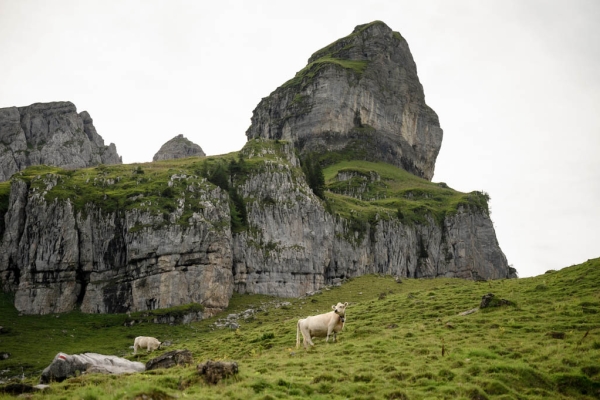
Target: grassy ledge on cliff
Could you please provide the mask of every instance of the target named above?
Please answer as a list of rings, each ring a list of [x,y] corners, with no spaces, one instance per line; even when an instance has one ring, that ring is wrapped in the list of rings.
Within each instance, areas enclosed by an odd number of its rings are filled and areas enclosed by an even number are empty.
[[[235,190],[248,176],[265,170],[267,164],[280,163],[289,165],[289,143],[254,138],[248,142],[240,152],[202,158],[194,157],[146,163],[119,165],[105,165],[75,170],[65,170],[58,167],[34,166],[18,173],[11,179],[21,179],[37,192],[42,193],[47,201],[70,201],[77,212],[86,213],[86,206],[92,204],[106,213],[120,212],[135,209],[164,217],[164,223],[188,224],[191,216],[201,205],[201,193],[218,187],[229,192],[232,202],[232,214],[243,213],[243,201]],[[351,221],[357,232],[364,231],[367,224],[378,219],[398,218],[405,224],[426,223],[429,216],[441,225],[445,217],[465,208],[478,210],[489,216],[489,196],[483,192],[461,193],[450,188],[444,183],[433,183],[386,163],[341,159],[327,160],[330,165],[323,170],[325,179],[325,207],[333,214]],[[0,186],[0,212],[3,216],[9,205],[10,182],[2,182]],[[304,173],[300,167],[292,168],[295,178],[304,178]],[[233,226],[234,232],[243,229],[243,220],[240,226]],[[4,227],[3,218],[0,227],[0,235]]]
[[[428,216],[441,224],[446,216],[454,214],[461,208],[477,210],[489,215],[488,201],[489,197],[486,193],[477,191],[469,193],[462,193],[450,188],[444,183],[435,183],[425,180],[387,163],[363,161],[341,161],[324,169],[327,192],[326,196],[332,211],[346,218],[367,221],[379,218],[399,218],[404,224],[425,223]]]
[[[43,393],[30,394],[32,399],[137,399],[148,398],[265,399],[288,398],[341,399],[597,399],[600,395],[600,259],[593,260],[531,278],[479,282],[456,279],[404,279],[400,284],[390,276],[369,275],[343,282],[342,286],[328,288],[312,296],[298,299],[286,299],[254,295],[234,295],[226,311],[210,319],[185,325],[156,324],[140,315],[86,315],[78,312],[37,316],[19,316],[8,294],[0,295],[0,353],[10,353],[9,357],[0,361],[0,398],[13,398],[1,391],[9,382],[36,384],[43,369],[59,351],[71,354],[94,352],[145,362],[169,350],[188,349],[194,354],[194,365],[121,376],[86,374],[53,384]],[[299,318],[329,311],[333,303],[349,301],[345,328],[335,344],[318,338],[313,349],[296,348],[296,323]],[[206,384],[197,374],[196,365],[209,359],[238,362],[240,374],[213,385]],[[133,339],[139,335],[154,336],[171,345],[151,354],[132,355]],[[509,305],[480,309],[466,315],[460,313],[478,308],[483,296],[489,293],[509,301]],[[236,314],[238,329],[218,328],[217,322]]]

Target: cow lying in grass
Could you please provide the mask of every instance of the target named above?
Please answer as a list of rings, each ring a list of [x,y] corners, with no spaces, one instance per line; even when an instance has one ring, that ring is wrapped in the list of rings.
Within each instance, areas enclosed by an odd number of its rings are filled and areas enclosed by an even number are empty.
[[[147,352],[151,352],[155,350],[160,348],[161,342],[156,339],[157,338],[151,337],[140,336],[135,338],[134,343],[134,354],[137,354],[137,350],[145,348]]]
[[[327,313],[314,316],[310,316],[304,319],[300,319],[297,324],[297,340],[296,347],[298,348],[300,344],[300,333],[302,334],[303,338],[304,347],[307,348],[307,344],[314,346],[312,339],[314,337],[327,337],[326,342],[328,342],[330,334],[333,334],[333,341],[336,342],[336,334],[343,329],[345,322],[345,309],[348,304],[347,302],[331,306],[333,311]]]

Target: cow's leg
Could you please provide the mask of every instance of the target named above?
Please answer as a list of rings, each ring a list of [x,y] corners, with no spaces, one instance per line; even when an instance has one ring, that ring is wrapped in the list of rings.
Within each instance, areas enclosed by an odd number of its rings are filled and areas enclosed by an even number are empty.
[[[335,337],[334,326],[330,325],[328,326],[326,342],[330,341],[329,340],[330,335],[333,333],[334,337],[334,341],[335,341]]]
[[[302,324],[299,323],[298,328],[303,338],[303,344],[305,349],[307,349],[307,344],[312,344],[312,343],[310,339],[310,332],[308,328]]]
[[[311,329],[306,329],[306,332],[303,332],[304,340],[305,340],[304,345],[306,349],[308,343],[310,346],[314,346],[314,344],[312,340],[312,332],[309,330]]]
[[[328,342],[330,336],[332,336],[332,342],[337,342],[336,335],[336,334],[334,331],[332,334],[328,334],[327,337],[326,342]]]

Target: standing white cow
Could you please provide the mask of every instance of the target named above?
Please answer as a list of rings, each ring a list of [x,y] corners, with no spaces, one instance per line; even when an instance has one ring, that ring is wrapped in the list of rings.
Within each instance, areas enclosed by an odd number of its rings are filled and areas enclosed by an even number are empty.
[[[150,352],[160,348],[161,342],[156,339],[157,338],[151,337],[140,336],[135,338],[134,343],[134,354],[137,354],[137,350],[140,349],[146,348],[147,352]]]
[[[333,341],[336,342],[336,334],[342,330],[344,326],[346,317],[345,312],[348,302],[332,305],[333,311],[327,313],[314,316],[310,316],[304,319],[300,319],[297,324],[297,341],[296,346],[299,347],[300,343],[300,333],[302,334],[303,338],[304,347],[307,348],[307,344],[314,346],[312,339],[314,337],[327,337],[326,342],[328,342],[330,334],[333,334]]]

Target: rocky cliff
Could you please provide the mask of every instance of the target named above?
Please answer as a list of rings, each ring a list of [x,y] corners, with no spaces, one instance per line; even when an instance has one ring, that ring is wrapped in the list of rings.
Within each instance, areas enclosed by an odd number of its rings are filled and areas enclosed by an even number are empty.
[[[15,173],[29,166],[44,164],[71,169],[103,164],[118,164],[122,162],[121,157],[117,153],[115,145],[105,146],[102,138],[97,132],[94,126],[93,121],[88,112],[84,111],[78,114],[75,106],[70,102],[54,102],[50,103],[38,103],[25,107],[12,107],[0,109],[0,182],[8,179]]]
[[[357,26],[349,36],[338,40],[313,54],[309,59],[306,67],[260,102],[253,113],[251,126],[246,133],[248,138],[282,139],[291,141],[301,153],[337,153],[338,158],[383,161],[396,165],[418,176],[429,180],[433,177],[435,162],[441,146],[443,133],[436,114],[425,102],[423,89],[418,78],[416,66],[405,39],[382,22],[378,21],[369,24]]]
[[[205,316],[221,310],[227,305],[233,289],[231,233],[229,227],[228,194],[194,175],[179,174],[144,176],[144,169],[124,166],[113,171],[101,166],[71,174],[62,170],[34,169],[30,175],[16,174],[12,179],[8,209],[5,215],[0,253],[0,278],[3,290],[15,292],[15,307],[26,313],[54,313],[72,310],[77,304],[86,313],[108,313],[147,310],[197,303],[205,306]],[[156,191],[154,178],[161,180],[160,190]]]
[[[372,273],[390,274],[405,277],[456,277],[472,279],[494,279],[514,276],[499,246],[485,204],[476,193],[464,194],[415,177],[411,184],[427,188],[404,190],[398,199],[390,198],[394,184],[387,175],[380,178],[389,191],[378,196],[404,205],[402,216],[394,206],[383,206],[382,200],[359,200],[365,190],[346,195],[328,191],[327,203],[315,196],[308,185],[291,144],[283,142],[251,140],[240,153],[238,161],[217,157],[183,163],[177,170],[158,164],[107,166],[70,171],[47,167],[31,168],[17,174],[0,186],[0,199],[6,199],[4,222],[1,227],[0,276],[3,291],[15,292],[15,306],[24,313],[64,312],[79,306],[83,312],[98,313],[150,310],[192,303],[203,304],[207,316],[225,308],[233,291],[284,296],[299,296],[341,279]],[[227,165],[232,186],[228,192],[202,176]],[[244,199],[245,216],[242,228],[231,230],[232,213],[239,213],[230,198],[236,192]],[[364,174],[374,177],[385,164],[372,163],[373,170]],[[328,187],[336,188],[337,178],[329,178]],[[347,169],[338,174],[345,180],[350,176]],[[361,207],[351,206],[358,201]]]
[[[443,136],[435,113],[427,106],[406,41],[381,22],[358,26],[352,34],[313,54],[308,66],[262,101],[254,111],[246,145],[237,153],[183,160],[177,163],[155,163],[128,165],[101,165],[91,168],[72,162],[63,164],[71,170],[49,166],[34,166],[13,174],[10,182],[0,182],[0,284],[3,291],[15,292],[15,306],[24,313],[51,313],[68,311],[76,307],[89,314],[150,310],[199,303],[206,317],[226,308],[233,291],[295,297],[354,276],[375,273],[414,278],[456,277],[470,279],[495,279],[516,277],[499,246],[489,214],[487,193],[460,193],[441,183],[430,182]],[[77,115],[71,103],[52,103],[52,107],[33,105],[31,110],[5,109],[0,114],[0,132],[13,160],[30,160],[33,149],[39,165],[48,138],[66,148],[70,134],[83,134],[100,149],[101,141],[86,113]],[[161,148],[155,159],[185,155],[190,147],[180,135]]]
[[[195,156],[200,157],[204,157],[206,155],[200,146],[192,142],[180,134],[165,143],[153,157],[153,161],[157,161],[164,160],[182,158]]]
[[[442,212],[441,218],[424,209],[417,221],[399,217],[398,210],[380,206],[378,201],[367,202],[359,192],[352,195],[335,195],[330,191],[325,202],[314,196],[298,169],[298,161],[289,149],[286,156],[290,163],[267,163],[261,173],[250,175],[240,187],[248,200],[248,223],[253,229],[234,235],[234,277],[236,290],[240,292],[271,294],[294,297],[339,280],[371,273],[387,274],[415,278],[454,277],[470,279],[494,279],[516,277],[515,271],[508,267],[507,261],[498,244],[485,199],[474,200],[480,193],[462,194],[430,183],[432,197],[440,194],[458,196],[454,208]],[[361,204],[354,209],[351,204],[358,200]],[[365,175],[376,175],[376,171],[365,171]],[[414,206],[406,204],[406,213]],[[335,187],[335,183],[328,183],[328,189]],[[406,203],[420,201],[414,197]],[[250,152],[249,157],[260,155]],[[440,201],[436,207],[444,208]],[[377,168],[379,164],[367,164]],[[389,181],[383,185],[393,186]]]

